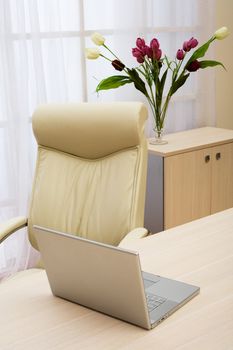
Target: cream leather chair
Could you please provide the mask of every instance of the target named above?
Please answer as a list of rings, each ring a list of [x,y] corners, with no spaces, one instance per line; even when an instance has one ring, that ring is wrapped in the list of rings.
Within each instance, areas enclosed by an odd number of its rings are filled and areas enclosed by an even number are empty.
[[[10,234],[27,225],[30,242],[37,250],[37,244],[34,236],[33,225],[35,224],[113,245],[124,244],[126,240],[147,235],[146,229],[141,228],[144,223],[144,212],[147,160],[147,144],[144,134],[144,126],[147,116],[147,111],[143,104],[135,102],[94,104],[87,103],[59,105],[47,105],[40,107],[35,111],[32,122],[34,134],[38,144],[38,154],[28,219],[24,217],[18,217],[8,221],[0,226],[0,241],[4,241]]]

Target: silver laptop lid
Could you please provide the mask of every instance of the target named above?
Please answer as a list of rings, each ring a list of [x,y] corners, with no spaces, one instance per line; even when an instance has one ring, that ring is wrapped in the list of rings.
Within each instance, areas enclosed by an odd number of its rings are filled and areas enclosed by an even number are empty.
[[[151,326],[146,301],[138,253],[89,240],[44,228],[38,226],[34,226],[36,237],[45,267],[52,292],[55,295],[90,308],[150,330]]]

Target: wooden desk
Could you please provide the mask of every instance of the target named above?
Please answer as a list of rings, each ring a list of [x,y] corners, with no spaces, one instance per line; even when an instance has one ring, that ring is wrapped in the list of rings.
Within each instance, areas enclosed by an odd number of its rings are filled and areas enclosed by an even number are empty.
[[[233,208],[223,212],[201,219],[131,243],[129,247],[140,252],[142,266],[144,270],[201,286],[201,293],[153,330],[147,331],[126,323],[101,314],[52,296],[48,284],[45,272],[40,270],[26,271],[0,284],[0,350],[7,350],[54,350],[99,349],[103,350],[120,349],[197,350],[228,350],[233,349]]]

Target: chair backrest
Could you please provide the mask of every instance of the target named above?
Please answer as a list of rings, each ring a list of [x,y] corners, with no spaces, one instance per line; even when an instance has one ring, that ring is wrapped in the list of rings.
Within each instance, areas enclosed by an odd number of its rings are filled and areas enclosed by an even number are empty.
[[[38,153],[28,222],[29,238],[33,246],[37,248],[33,230],[34,224],[46,227],[110,244],[117,245],[124,236],[135,227],[143,227],[147,163],[147,143],[144,133],[144,127],[147,116],[147,109],[142,103],[134,102],[117,102],[113,103],[88,103],[40,106],[34,113],[32,122],[34,134],[38,144]]]

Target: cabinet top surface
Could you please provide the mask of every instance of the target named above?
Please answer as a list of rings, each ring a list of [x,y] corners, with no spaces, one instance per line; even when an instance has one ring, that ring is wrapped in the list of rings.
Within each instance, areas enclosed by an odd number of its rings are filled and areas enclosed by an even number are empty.
[[[153,153],[164,157],[193,150],[200,149],[205,147],[209,147],[230,142],[233,142],[233,130],[228,129],[224,129],[212,127],[201,127],[203,128],[198,128],[170,134],[164,135],[164,139],[168,141],[168,143],[164,145],[152,145],[148,142],[148,149],[150,153]]]

